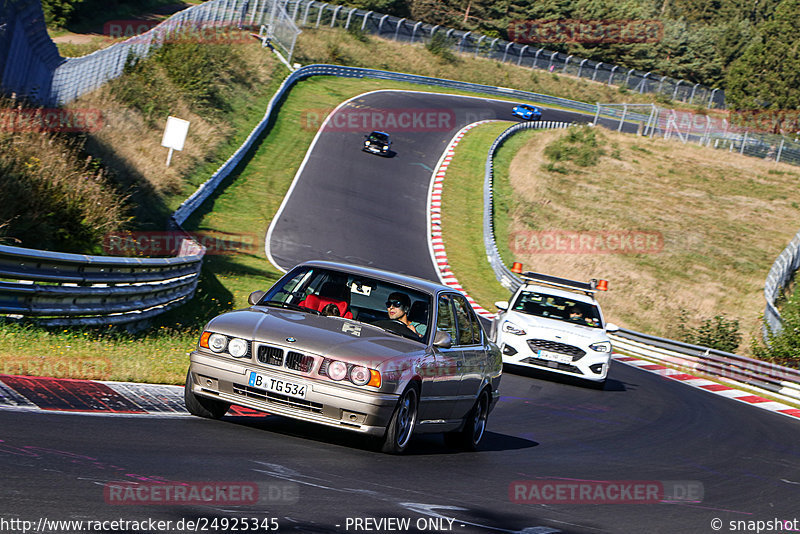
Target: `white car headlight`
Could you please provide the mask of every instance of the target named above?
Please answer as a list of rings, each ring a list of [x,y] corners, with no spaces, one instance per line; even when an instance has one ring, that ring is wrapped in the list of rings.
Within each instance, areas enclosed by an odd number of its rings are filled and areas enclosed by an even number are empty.
[[[329,363],[327,370],[327,376],[333,380],[339,381],[344,379],[347,375],[347,365],[343,362],[334,360]]]
[[[227,337],[221,334],[212,334],[208,340],[208,346],[213,352],[218,353],[224,351],[227,345]]]
[[[232,338],[228,344],[228,351],[233,357],[238,358],[244,357],[248,352],[249,346],[247,341],[243,339],[239,338]]]
[[[355,384],[361,386],[366,384],[371,380],[371,375],[369,371],[366,367],[360,366],[353,366],[350,372],[350,380]]]
[[[608,341],[604,341],[602,342],[598,342],[590,345],[590,348],[595,351],[600,352],[606,353],[610,353],[612,349],[611,343]]]
[[[508,333],[516,335],[524,335],[526,334],[525,330],[518,327],[512,322],[505,322],[502,327],[502,331]]]

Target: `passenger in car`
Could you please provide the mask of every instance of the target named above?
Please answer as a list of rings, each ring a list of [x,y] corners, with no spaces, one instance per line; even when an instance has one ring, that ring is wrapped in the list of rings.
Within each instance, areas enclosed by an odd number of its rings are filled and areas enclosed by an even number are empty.
[[[324,306],[320,313],[324,316],[341,316],[340,307],[335,304],[331,303]]]
[[[386,302],[387,312],[390,319],[398,321],[404,324],[417,335],[422,336],[415,325],[409,319],[408,314],[411,304],[409,296],[401,292],[393,292],[388,297]]]

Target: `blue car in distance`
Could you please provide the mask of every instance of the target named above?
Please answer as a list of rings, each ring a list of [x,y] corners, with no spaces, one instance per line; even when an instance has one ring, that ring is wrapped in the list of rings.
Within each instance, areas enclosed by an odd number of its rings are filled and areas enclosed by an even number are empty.
[[[535,106],[526,104],[522,104],[514,107],[511,114],[523,120],[529,120],[536,121],[541,120],[541,109]]]

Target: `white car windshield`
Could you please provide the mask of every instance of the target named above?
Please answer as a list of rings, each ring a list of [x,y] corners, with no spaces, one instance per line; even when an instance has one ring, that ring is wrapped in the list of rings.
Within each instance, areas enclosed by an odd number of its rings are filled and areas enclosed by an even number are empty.
[[[599,328],[603,327],[598,307],[592,304],[555,295],[530,291],[522,291],[511,305],[511,310],[526,314],[570,323],[578,325]]]

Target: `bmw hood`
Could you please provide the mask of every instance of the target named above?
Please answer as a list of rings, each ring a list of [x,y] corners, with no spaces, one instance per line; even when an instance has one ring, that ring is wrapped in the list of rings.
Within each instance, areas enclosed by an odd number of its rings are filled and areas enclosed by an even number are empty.
[[[282,347],[288,350],[294,350],[366,365],[373,368],[389,359],[425,353],[425,344],[387,332],[380,328],[344,318],[320,316],[292,310],[266,307],[254,307],[247,309],[229,312],[212,319],[206,326],[207,331],[218,333]]]

